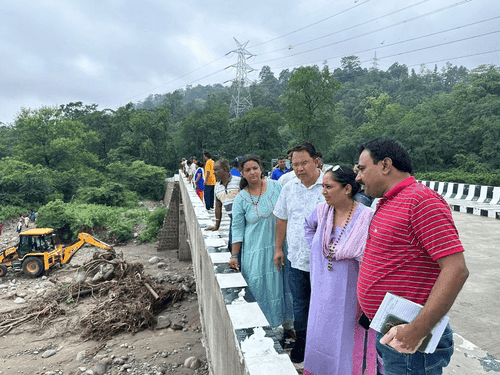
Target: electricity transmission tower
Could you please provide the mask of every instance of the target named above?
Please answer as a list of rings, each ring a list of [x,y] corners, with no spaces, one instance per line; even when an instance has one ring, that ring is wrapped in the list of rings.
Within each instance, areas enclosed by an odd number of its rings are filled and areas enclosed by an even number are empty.
[[[377,58],[377,56],[376,51],[373,59],[372,62],[372,69],[374,70],[378,70],[379,68],[379,66],[378,61],[381,60]]]
[[[243,44],[242,44],[235,38],[234,38],[238,46],[236,50],[231,51],[226,54],[235,53],[239,54],[237,63],[229,66],[225,69],[233,67],[236,68],[236,77],[233,81],[231,79],[233,92],[230,107],[231,117],[237,118],[245,112],[252,108],[252,102],[249,87],[250,80],[247,77],[247,73],[254,71],[247,63],[247,58],[255,56],[245,49],[249,41]]]

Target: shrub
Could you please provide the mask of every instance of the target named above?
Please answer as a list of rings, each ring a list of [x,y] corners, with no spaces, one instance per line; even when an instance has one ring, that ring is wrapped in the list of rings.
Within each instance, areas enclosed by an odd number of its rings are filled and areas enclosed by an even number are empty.
[[[54,228],[63,238],[67,238],[71,237],[75,239],[82,226],[93,228],[97,226],[109,227],[110,229],[108,234],[116,236],[119,241],[125,241],[133,237],[133,233],[134,225],[146,222],[148,227],[142,241],[154,242],[160,227],[166,214],[166,207],[158,207],[152,214],[144,207],[124,210],[122,207],[112,207],[104,205],[76,203],[77,202],[65,203],[61,200],[55,200],[40,208],[37,222],[38,226]],[[27,212],[23,208],[20,213]]]
[[[58,199],[53,201],[52,201],[41,207],[40,207],[38,211],[37,224],[38,227],[45,227],[52,228],[56,230],[60,230],[67,226],[74,227],[76,224],[77,220],[73,213],[66,209],[66,204],[62,200]]]
[[[145,199],[160,200],[163,196],[165,189],[165,179],[167,176],[167,171],[163,168],[146,164],[142,161],[135,161],[130,164],[119,162],[111,163],[107,167],[109,174],[112,179],[121,183],[128,189],[137,193],[141,199]]]
[[[7,206],[0,206],[0,221],[3,221],[7,219],[7,218],[20,216],[27,213],[27,212],[26,208],[18,206],[9,205]]]
[[[155,209],[149,216],[146,221],[147,227],[141,234],[138,238],[138,242],[155,242],[160,231],[167,213],[167,209],[161,205]]]
[[[93,204],[112,206],[130,206],[131,202],[137,202],[137,195],[126,189],[125,186],[119,183],[111,182],[98,187],[83,187],[77,190],[77,201]]]
[[[129,219],[135,220],[139,222],[142,222],[146,220],[151,214],[149,210],[144,206],[141,206],[141,207],[133,209],[129,209],[123,213],[124,218]]]
[[[126,220],[128,221],[120,221],[115,223],[112,227],[108,233],[116,235],[117,239],[120,241],[126,241],[132,238],[133,237],[134,221],[130,220]]]

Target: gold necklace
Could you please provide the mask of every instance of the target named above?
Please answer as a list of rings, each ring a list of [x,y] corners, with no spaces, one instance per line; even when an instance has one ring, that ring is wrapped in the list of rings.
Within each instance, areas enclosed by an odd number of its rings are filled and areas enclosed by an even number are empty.
[[[335,252],[335,248],[337,245],[340,239],[344,233],[349,222],[352,214],[354,205],[354,200],[351,205],[351,208],[346,220],[345,224],[342,228],[340,235],[336,238],[334,243],[330,246],[330,250],[327,259],[328,257],[328,264],[327,268],[330,272],[331,271],[333,267],[333,259]],[[333,218],[333,223],[335,219],[335,211],[334,209]],[[333,231],[335,230],[335,226],[333,226]]]
[[[259,195],[257,201],[258,202],[254,202],[254,201],[250,192],[249,190],[249,195],[253,205],[254,205],[255,212],[256,211],[258,211],[258,204],[260,200],[261,195],[262,195],[263,182],[264,181],[260,180],[261,182]]]

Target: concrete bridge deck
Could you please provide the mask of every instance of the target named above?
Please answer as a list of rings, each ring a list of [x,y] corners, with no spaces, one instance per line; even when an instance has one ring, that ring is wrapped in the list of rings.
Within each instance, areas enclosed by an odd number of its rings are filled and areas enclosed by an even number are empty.
[[[446,369],[445,374],[482,374],[500,372],[500,336],[500,237],[500,222],[495,219],[458,212],[454,212],[453,217],[465,249],[465,256],[470,275],[467,281],[449,313],[450,322],[455,333],[455,346],[456,350],[451,363]],[[461,337],[465,338],[468,342],[464,342]]]

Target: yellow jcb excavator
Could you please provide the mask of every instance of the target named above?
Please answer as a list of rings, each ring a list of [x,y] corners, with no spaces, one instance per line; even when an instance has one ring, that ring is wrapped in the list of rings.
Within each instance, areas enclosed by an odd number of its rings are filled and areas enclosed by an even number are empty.
[[[54,244],[54,230],[50,228],[35,228],[20,233],[19,245],[0,251],[0,277],[5,276],[8,267],[20,270],[22,269],[24,273],[33,277],[37,277],[46,271],[58,264],[63,265],[69,263],[74,255],[85,243],[110,251],[113,247],[93,237],[89,234],[81,232],[78,235],[79,240],[75,243],[66,247]]]

